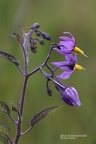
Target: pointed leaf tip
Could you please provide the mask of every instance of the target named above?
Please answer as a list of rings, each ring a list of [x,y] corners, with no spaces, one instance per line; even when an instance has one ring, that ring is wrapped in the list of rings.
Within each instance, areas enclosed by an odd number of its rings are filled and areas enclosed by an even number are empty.
[[[40,122],[46,117],[48,116],[57,109],[61,107],[59,106],[55,106],[45,109],[34,116],[30,122],[30,125],[33,127]]]

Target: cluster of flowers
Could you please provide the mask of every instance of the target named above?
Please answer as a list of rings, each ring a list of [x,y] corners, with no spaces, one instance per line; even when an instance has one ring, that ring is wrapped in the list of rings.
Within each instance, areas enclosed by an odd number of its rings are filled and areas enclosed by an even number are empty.
[[[43,64],[38,67],[28,74],[28,78],[30,76],[39,70],[46,76],[47,80],[46,86],[48,95],[52,95],[52,91],[49,87],[48,84],[49,80],[53,81],[54,84],[57,90],[59,91],[64,102],[72,106],[76,105],[79,107],[81,104],[78,94],[77,90],[74,87],[68,86],[62,83],[59,79],[63,79],[61,80],[67,79],[70,77],[75,70],[84,70],[86,69],[76,63],[78,63],[78,58],[77,53],[79,53],[87,57],[81,49],[76,46],[76,41],[72,34],[69,32],[65,32],[63,33],[65,35],[60,37],[60,42],[58,43],[53,43],[50,48],[49,52]],[[51,37],[46,33],[40,30],[39,29],[40,26],[37,22],[30,27],[30,31],[27,33],[25,33],[25,30],[21,27],[19,26],[23,34],[24,40],[17,34],[15,33],[14,32],[11,36],[16,38],[20,45],[22,46],[25,58],[25,65],[26,65],[26,60],[28,65],[29,57],[29,52],[31,51],[34,53],[38,52],[37,51],[37,42],[38,42],[42,45],[46,44],[45,43],[45,40],[51,40]],[[47,63],[50,58],[50,57],[52,50],[54,50],[60,54],[64,55],[66,61],[54,62],[52,62],[50,63],[57,67],[53,70]],[[64,71],[61,75],[57,76],[55,75],[55,71],[57,70],[60,69]],[[43,71],[44,66],[50,70],[51,74],[51,75]],[[18,67],[24,76],[25,75],[23,71],[22,71],[20,67]],[[33,33],[35,33],[37,37],[35,38],[33,37]],[[26,67],[27,69],[27,66],[25,66]],[[39,38],[40,37],[42,38]],[[12,58],[11,59],[12,61]]]
[[[67,36],[61,36],[60,39],[61,40],[59,44],[58,45],[54,47],[54,50],[60,54],[64,55],[64,56],[66,60],[67,61],[56,62],[52,62],[50,63],[56,66],[56,69],[55,67],[54,72],[59,68],[64,71],[61,75],[55,77],[62,79],[63,80],[69,78],[73,72],[77,69],[78,70],[84,70],[86,69],[81,66],[77,64],[78,60],[77,53],[83,54],[83,55],[87,57],[84,53],[85,52],[80,49],[81,48],[76,47],[76,41],[72,34],[69,32],[65,32],[63,33],[69,35],[69,37]],[[63,100],[68,104],[72,106],[77,105],[79,107],[81,104],[78,94],[78,93],[75,88],[69,86],[63,85],[63,86],[56,84],[56,86],[59,91],[61,95]]]

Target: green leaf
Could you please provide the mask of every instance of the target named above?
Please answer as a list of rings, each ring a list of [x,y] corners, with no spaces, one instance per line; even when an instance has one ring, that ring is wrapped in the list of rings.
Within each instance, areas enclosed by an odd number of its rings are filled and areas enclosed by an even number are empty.
[[[9,116],[10,114],[10,109],[7,104],[2,101],[0,101],[0,110],[8,114]]]
[[[46,109],[45,109],[34,116],[30,122],[30,125],[33,127],[40,122],[46,117],[48,116],[62,106],[54,106]]]
[[[10,136],[9,135],[10,128],[4,125],[5,124],[0,124],[0,133],[2,133],[6,135],[6,136]]]
[[[9,134],[10,128],[4,125],[5,124],[0,124],[0,144],[9,144],[9,142],[12,144],[12,142],[9,136]]]
[[[16,59],[14,56],[3,51],[0,51],[0,56],[9,60],[17,66],[19,66],[19,61],[17,60]]]
[[[0,133],[0,144],[8,144],[8,138],[6,138],[6,136],[4,134]]]
[[[19,113],[18,109],[16,108],[18,107],[12,106],[12,111],[17,112],[15,113]]]
[[[15,113],[19,113],[19,111],[20,106],[19,102],[15,102],[11,103],[12,107],[12,111],[17,112]]]

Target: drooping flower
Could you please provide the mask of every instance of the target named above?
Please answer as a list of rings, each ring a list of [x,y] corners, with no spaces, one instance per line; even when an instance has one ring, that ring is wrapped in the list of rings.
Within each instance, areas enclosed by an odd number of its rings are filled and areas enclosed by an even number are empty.
[[[65,32],[62,34],[67,34],[71,37],[63,36],[59,37],[61,41],[60,41],[59,45],[59,49],[58,47],[56,48],[55,46],[54,50],[55,50],[59,53],[64,55],[67,54],[71,54],[73,50],[75,53],[79,53],[82,54],[87,57],[84,53],[85,52],[80,49],[81,48],[76,47],[76,41],[72,34],[69,32]]]
[[[66,79],[70,77],[71,75],[75,70],[75,69],[80,70],[85,70],[83,67],[77,64],[78,60],[78,58],[76,52],[74,57],[72,54],[69,54],[65,55],[65,57],[67,61],[55,62],[50,62],[58,68],[54,69],[57,70],[59,68],[63,70],[65,71],[61,74],[62,75],[56,76],[61,79]]]
[[[54,84],[56,89],[60,92],[61,98],[62,96],[63,101],[69,105],[73,106],[76,105],[79,107],[80,107],[81,103],[79,99],[79,96],[77,91],[74,87],[68,86],[59,81],[55,81],[51,76],[50,79],[51,80],[52,80]]]
[[[59,91],[62,98],[64,102],[71,106],[77,105],[79,108],[81,104],[77,90],[73,87],[69,86],[65,86],[67,85],[60,83],[62,82],[59,83],[52,79],[51,79],[54,83],[57,90]]]
[[[63,100],[64,100],[65,104],[66,102],[67,104],[72,106],[77,105],[79,108],[81,104],[81,103],[79,99],[78,93],[74,87],[67,87],[65,90],[60,92],[61,95]]]

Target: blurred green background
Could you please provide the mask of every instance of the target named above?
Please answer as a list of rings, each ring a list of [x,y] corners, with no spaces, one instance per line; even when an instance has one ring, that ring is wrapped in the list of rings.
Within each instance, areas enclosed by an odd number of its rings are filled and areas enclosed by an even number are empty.
[[[96,143],[96,79],[95,81],[96,75],[96,38],[96,1],[94,0],[47,0],[15,0],[17,1],[9,0],[0,0],[0,50],[3,50],[16,56],[17,59],[21,61],[21,66],[23,66],[22,61],[22,51],[20,47],[17,43],[15,39],[8,37],[8,34],[15,32],[21,34],[18,28],[18,24],[24,27],[27,33],[31,25],[36,22],[40,23],[41,27],[40,29],[50,34],[52,39],[51,42],[46,41],[46,46],[39,47],[37,55],[30,53],[30,57],[29,70],[33,69],[40,65],[45,59],[51,43],[54,42],[59,42],[59,36],[61,36],[64,31],[70,31],[74,36],[77,42],[77,46],[84,50],[88,58],[87,58],[79,54],[79,64],[86,68],[86,71],[76,71],[68,80],[62,81],[66,84],[75,87],[78,91],[80,98],[82,104],[80,108],[76,107],[77,106],[71,107],[66,104],[56,112],[39,124],[29,133],[20,139],[20,144],[77,144],[92,144]],[[53,97],[49,97],[46,92],[46,85],[45,87],[46,80],[44,76],[38,72],[31,77],[29,81],[26,94],[24,114],[23,121],[23,132],[29,127],[29,122],[32,117],[41,110],[51,106],[61,104],[62,100],[59,94],[55,89],[51,84],[53,92]],[[13,101],[19,101],[22,87],[23,79],[20,73],[14,65],[8,61],[0,57],[0,100],[9,103]],[[14,138],[15,128],[10,119],[4,113],[0,112],[0,123],[3,123],[7,125],[11,128],[10,135],[13,140]],[[62,59],[60,55],[55,52],[52,53],[51,61],[58,61]],[[74,139],[60,139],[60,135],[79,135],[79,137]],[[85,137],[80,137],[80,135],[85,135]],[[15,118],[18,116],[13,114]]]

